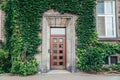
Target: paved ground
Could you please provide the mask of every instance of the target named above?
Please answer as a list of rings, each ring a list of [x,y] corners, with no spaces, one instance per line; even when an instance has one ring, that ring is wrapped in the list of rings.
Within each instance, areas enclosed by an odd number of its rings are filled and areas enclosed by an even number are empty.
[[[65,73],[67,72],[63,73],[61,73],[57,72],[59,73],[55,73],[51,74],[53,73],[43,74],[38,74],[30,76],[25,77],[17,76],[13,76],[6,74],[8,75],[3,74],[5,75],[0,75],[0,80],[120,80],[120,74],[116,74],[118,75],[114,74],[107,75],[109,74],[105,75],[101,75],[103,74],[99,75],[90,74],[82,73],[78,72],[80,73]]]

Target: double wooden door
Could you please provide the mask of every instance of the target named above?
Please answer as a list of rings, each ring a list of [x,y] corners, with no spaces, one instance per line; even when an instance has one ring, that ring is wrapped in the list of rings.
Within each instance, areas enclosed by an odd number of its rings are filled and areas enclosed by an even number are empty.
[[[66,40],[65,35],[53,35],[55,36],[51,36],[50,39],[50,68],[53,69],[65,69],[66,67]]]

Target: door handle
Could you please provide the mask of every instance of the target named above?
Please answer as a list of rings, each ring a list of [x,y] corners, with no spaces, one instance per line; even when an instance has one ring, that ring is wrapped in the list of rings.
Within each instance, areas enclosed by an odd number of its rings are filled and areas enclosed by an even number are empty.
[[[51,53],[51,49],[48,49],[48,53]]]

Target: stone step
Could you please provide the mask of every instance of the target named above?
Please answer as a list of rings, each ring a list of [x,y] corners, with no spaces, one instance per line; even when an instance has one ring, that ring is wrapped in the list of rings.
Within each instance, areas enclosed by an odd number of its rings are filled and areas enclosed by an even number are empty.
[[[72,73],[66,70],[52,70],[47,73],[48,74],[67,74]]]

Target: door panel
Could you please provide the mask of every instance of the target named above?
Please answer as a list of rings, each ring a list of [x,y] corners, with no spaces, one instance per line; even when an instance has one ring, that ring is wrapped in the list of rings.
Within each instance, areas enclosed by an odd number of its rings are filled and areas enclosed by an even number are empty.
[[[53,35],[55,36],[51,35],[50,40],[51,38],[50,43],[50,47],[51,51],[50,56],[50,65],[51,69],[65,69],[66,65],[66,42],[65,35]]]

